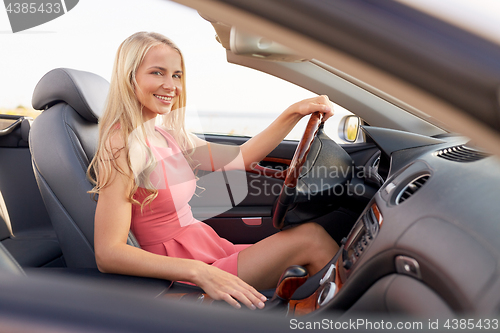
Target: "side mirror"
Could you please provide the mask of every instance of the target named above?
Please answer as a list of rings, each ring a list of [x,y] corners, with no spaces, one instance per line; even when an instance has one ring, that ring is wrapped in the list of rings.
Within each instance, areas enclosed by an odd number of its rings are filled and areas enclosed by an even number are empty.
[[[356,116],[352,115],[345,117],[343,123],[342,121],[340,125],[341,129],[340,131],[342,139],[343,139],[348,142],[355,142],[358,136],[359,131],[360,127],[360,118]]]

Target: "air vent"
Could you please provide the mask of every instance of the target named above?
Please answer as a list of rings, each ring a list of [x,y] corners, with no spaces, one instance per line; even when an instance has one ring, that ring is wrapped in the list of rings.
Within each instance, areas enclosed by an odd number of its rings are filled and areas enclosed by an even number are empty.
[[[430,177],[430,175],[429,174],[425,174],[418,177],[405,186],[398,194],[396,198],[395,203],[398,205],[407,200],[425,184]]]
[[[443,158],[447,160],[458,162],[471,162],[479,160],[489,156],[488,154],[484,153],[468,147],[462,145],[443,149],[436,152],[435,154],[439,157]]]

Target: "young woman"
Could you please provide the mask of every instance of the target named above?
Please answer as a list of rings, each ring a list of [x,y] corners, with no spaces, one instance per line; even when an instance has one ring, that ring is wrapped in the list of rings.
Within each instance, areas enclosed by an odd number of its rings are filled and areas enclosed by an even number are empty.
[[[250,168],[253,163],[261,160],[276,147],[303,116],[319,110],[327,118],[333,115],[332,103],[324,96],[304,100],[289,107],[266,129],[236,149],[232,146],[209,144],[184,129],[184,114],[186,102],[185,71],[182,54],[170,40],[160,34],[141,32],[128,37],[119,48],[115,60],[106,109],[100,123],[98,150],[89,168],[89,174],[95,183],[94,193],[99,194],[95,219],[95,246],[96,261],[100,271],[190,282],[200,286],[212,299],[223,300],[238,308],[243,304],[252,309],[264,307],[265,297],[256,290],[275,287],[280,275],[288,266],[296,264],[305,266],[312,275],[318,272],[332,257],[339,247],[322,227],[314,223],[307,223],[275,234],[253,245],[235,245],[219,237],[208,225],[193,218],[188,202],[197,186],[192,168],[211,171],[221,168]],[[131,228],[143,248],[127,246],[127,235]],[[239,156],[242,166],[218,161],[220,156]],[[162,126],[155,126],[156,118],[161,118]]]

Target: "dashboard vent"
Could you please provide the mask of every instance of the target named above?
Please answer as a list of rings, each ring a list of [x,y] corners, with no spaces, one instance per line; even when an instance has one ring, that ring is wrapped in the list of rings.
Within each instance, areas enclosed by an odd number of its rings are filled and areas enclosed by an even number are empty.
[[[468,147],[462,145],[443,149],[436,152],[435,154],[439,157],[452,161],[459,162],[471,162],[479,160],[489,156],[488,154],[484,153]]]
[[[430,177],[430,175],[429,174],[425,174],[418,177],[405,186],[398,194],[396,198],[395,203],[398,205],[407,200],[423,186],[427,181]]]

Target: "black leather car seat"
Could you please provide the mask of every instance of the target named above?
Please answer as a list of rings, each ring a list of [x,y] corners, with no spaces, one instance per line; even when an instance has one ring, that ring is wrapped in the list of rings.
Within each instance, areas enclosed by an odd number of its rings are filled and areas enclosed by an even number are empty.
[[[93,73],[64,68],[58,68],[47,73],[38,83],[33,93],[32,104],[35,109],[44,111],[33,122],[29,138],[34,173],[46,207],[60,244],[67,267],[96,268],[94,249],[94,219],[96,203],[88,192],[93,186],[86,176],[88,166],[96,151],[98,140],[98,120],[103,111],[109,87],[109,83],[103,78]],[[133,236],[129,234],[129,244],[139,246]]]

